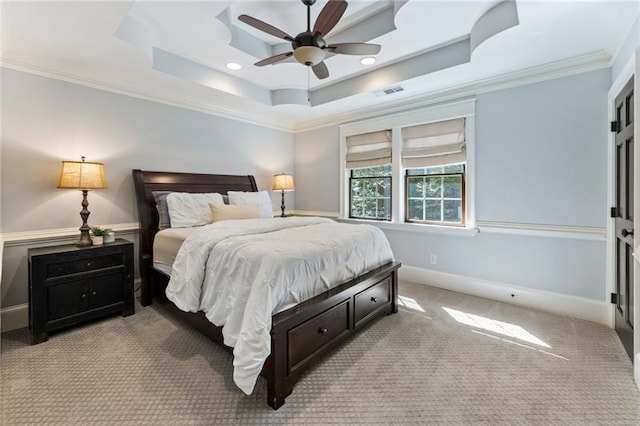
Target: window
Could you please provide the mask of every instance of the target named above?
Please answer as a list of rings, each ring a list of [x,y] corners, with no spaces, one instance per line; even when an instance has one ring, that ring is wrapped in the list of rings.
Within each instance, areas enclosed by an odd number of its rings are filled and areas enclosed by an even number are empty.
[[[341,126],[342,181],[341,188],[341,218],[380,220],[380,227],[394,228],[396,224],[423,225],[421,231],[448,232],[445,227],[451,227],[452,233],[454,228],[474,228],[474,183],[472,177],[474,173],[474,128],[475,100],[469,99],[351,123]],[[404,225],[397,229],[413,229]],[[424,225],[440,225],[437,229]]]
[[[350,136],[346,138],[346,165],[350,169],[349,188],[349,217],[353,218],[387,220],[391,220],[392,146],[392,133],[388,129],[359,135]]]
[[[448,166],[406,169],[405,182],[407,204],[405,210],[405,222],[431,222],[443,224],[455,224],[460,225],[464,224],[464,164],[458,164]]]
[[[368,219],[391,220],[391,163],[387,165],[363,168],[357,168],[351,169],[350,184],[350,212],[349,217],[354,218]]]

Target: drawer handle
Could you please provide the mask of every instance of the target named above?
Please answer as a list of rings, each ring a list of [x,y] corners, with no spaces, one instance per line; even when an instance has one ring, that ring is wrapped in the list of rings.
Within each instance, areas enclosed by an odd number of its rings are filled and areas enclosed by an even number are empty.
[[[82,293],[81,296],[82,300],[83,299],[87,297],[87,294],[86,293]]]
[[[321,327],[318,331],[319,333],[324,335],[327,334],[328,330],[327,328]]]
[[[92,263],[91,262],[87,262],[87,267],[91,267]]]
[[[375,303],[377,302],[377,298],[375,297],[371,297],[371,302]]]
[[[93,295],[95,296],[97,293],[96,291],[93,291],[92,294]]]

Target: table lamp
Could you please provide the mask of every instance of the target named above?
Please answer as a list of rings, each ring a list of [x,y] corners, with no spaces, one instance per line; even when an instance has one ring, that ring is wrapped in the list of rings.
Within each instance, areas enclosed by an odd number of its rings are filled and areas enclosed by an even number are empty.
[[[279,174],[273,175],[272,186],[272,191],[281,191],[282,196],[281,207],[281,217],[285,217],[285,192],[294,191],[294,184],[292,175],[281,173],[283,174]]]
[[[86,162],[84,155],[81,161],[62,161],[61,171],[58,188],[69,189],[77,189],[81,190],[83,195],[82,206],[80,213],[83,223],[79,229],[81,232],[80,237],[75,246],[82,247],[92,246],[92,241],[89,234],[90,228],[86,222],[90,214],[87,208],[88,206],[87,195],[89,190],[107,188],[107,184],[102,163],[90,162]]]

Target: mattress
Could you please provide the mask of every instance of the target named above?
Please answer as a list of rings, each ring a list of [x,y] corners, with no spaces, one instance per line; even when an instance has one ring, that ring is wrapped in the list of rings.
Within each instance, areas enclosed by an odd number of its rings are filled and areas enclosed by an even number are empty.
[[[159,231],[155,237],[153,247],[153,265],[155,269],[168,275],[171,275],[172,266],[180,248],[185,239],[195,231],[198,227],[193,227],[189,228],[170,228]]]

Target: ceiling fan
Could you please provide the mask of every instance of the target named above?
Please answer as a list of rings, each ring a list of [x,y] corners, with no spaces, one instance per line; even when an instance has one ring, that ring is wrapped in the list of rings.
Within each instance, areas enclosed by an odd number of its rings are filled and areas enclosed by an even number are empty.
[[[240,21],[271,35],[291,42],[292,51],[272,56],[255,63],[254,66],[263,66],[276,63],[286,59],[292,55],[297,62],[311,67],[317,78],[324,79],[330,75],[324,60],[326,53],[357,55],[373,55],[379,53],[381,46],[376,44],[362,43],[339,43],[327,45],[323,37],[333,29],[343,15],[348,5],[347,1],[341,0],[329,0],[320,13],[311,31],[310,21],[310,8],[317,0],[301,0],[307,8],[307,29],[294,37],[271,25],[253,17],[244,14],[237,17]]]

